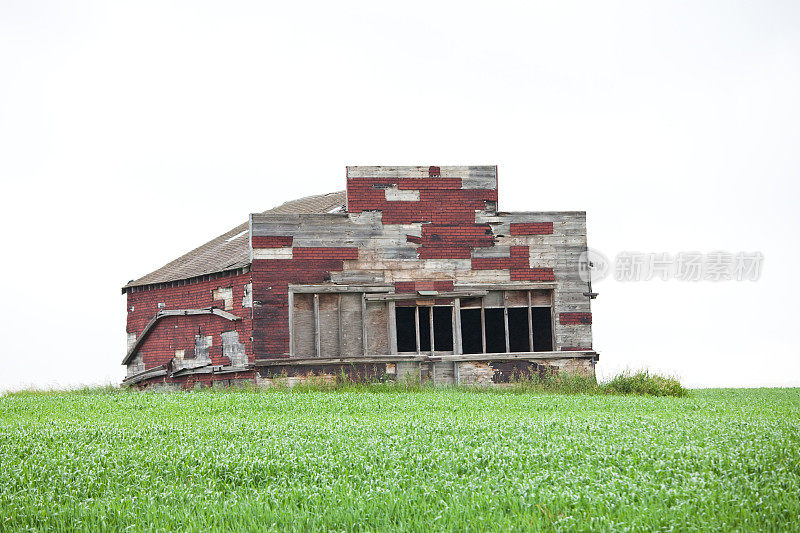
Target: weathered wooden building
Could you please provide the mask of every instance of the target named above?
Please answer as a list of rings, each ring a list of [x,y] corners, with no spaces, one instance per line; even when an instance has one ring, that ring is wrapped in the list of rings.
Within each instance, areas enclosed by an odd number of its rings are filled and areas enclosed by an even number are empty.
[[[587,249],[585,212],[498,212],[497,167],[360,167],[347,168],[347,191],[295,200],[263,213],[250,215],[250,220],[159,269],[122,287],[128,305],[128,349],[123,361],[128,370],[124,383],[141,387],[182,388],[252,382],[259,385],[344,375],[357,379],[419,379],[440,384],[488,385],[508,381],[514,374],[568,372],[592,375],[598,356],[592,349],[590,291],[579,275],[579,256]]]

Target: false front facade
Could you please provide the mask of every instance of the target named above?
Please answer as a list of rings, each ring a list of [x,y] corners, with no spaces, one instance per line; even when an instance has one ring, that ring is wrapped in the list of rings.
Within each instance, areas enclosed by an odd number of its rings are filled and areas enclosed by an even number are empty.
[[[563,372],[593,375],[598,355],[591,349],[591,292],[579,274],[579,258],[587,250],[585,212],[500,212],[497,208],[497,167],[378,167],[348,167],[346,192],[301,199],[252,216],[248,222],[123,288],[128,298],[128,351],[123,362],[129,368],[125,383],[138,386],[180,388],[250,382],[260,386],[313,379],[418,380],[441,384],[489,385],[507,382],[518,376]]]

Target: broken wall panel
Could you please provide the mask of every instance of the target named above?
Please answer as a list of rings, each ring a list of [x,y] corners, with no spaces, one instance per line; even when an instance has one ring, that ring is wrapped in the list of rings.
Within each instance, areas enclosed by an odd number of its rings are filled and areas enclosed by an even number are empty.
[[[195,343],[196,336],[211,337],[211,342],[207,349],[209,363],[224,366],[230,364],[228,357],[223,355],[223,345],[222,334],[227,331],[236,331],[241,339],[249,340],[252,330],[252,310],[244,306],[250,282],[250,273],[246,273],[195,282],[190,284],[127,292],[127,339],[137,339],[159,311],[187,310],[217,307],[222,308],[228,300],[228,312],[238,319],[233,321],[211,314],[179,316],[166,316],[160,319],[149,332],[129,364],[128,373],[132,375],[163,365],[173,364],[175,368],[198,364]],[[243,341],[244,356],[240,359],[251,363],[253,357],[252,346]]]
[[[386,302],[367,302],[366,306],[367,312],[367,355],[390,354],[388,332],[388,310]]]
[[[339,311],[338,307],[339,299],[339,294],[319,294],[319,329],[321,353],[320,355],[324,357],[332,357],[340,355],[339,348]]]
[[[313,294],[296,294],[293,298],[293,354],[298,357],[311,357],[316,356],[315,335],[315,320],[313,298]]]
[[[342,299],[342,354],[363,354],[364,352],[362,335],[363,331],[362,324],[363,319],[362,314],[362,297],[360,293],[347,293],[341,295]]]

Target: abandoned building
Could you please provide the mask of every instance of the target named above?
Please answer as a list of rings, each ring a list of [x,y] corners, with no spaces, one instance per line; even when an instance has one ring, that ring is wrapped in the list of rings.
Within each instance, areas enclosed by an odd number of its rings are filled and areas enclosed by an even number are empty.
[[[599,356],[592,348],[590,299],[594,296],[579,275],[579,257],[587,250],[585,212],[499,212],[496,166],[409,167],[359,166],[347,168],[346,191],[299,199],[251,216],[248,221],[121,289],[127,300],[127,375],[123,384],[144,388],[188,388],[249,383],[259,386],[313,379],[421,380],[441,384],[489,385],[507,382],[517,376],[563,372],[592,375]]]

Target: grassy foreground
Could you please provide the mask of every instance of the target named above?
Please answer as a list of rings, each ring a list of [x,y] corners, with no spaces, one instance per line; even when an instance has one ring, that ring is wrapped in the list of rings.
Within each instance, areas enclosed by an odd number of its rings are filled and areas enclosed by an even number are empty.
[[[0,398],[0,530],[49,529],[108,530],[450,530],[454,531],[511,530],[800,530],[800,389],[696,390],[687,398],[607,395],[563,395],[453,390],[391,391],[246,391],[155,394],[129,392],[15,394]]]

